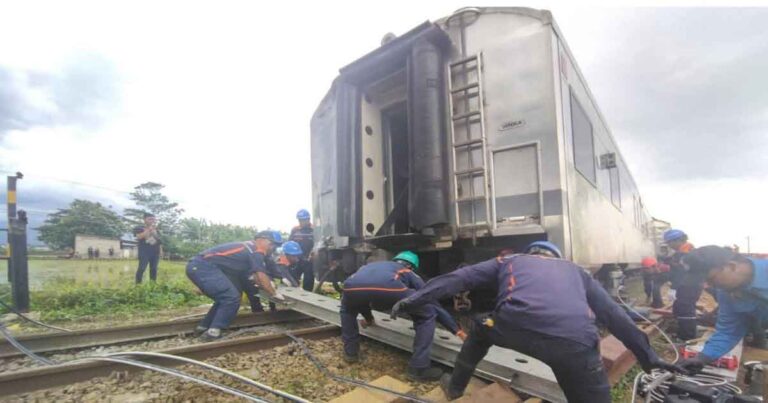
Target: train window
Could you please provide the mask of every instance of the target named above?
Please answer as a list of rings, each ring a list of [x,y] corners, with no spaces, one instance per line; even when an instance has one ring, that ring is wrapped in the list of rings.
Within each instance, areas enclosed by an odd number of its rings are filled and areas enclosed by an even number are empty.
[[[617,208],[621,208],[620,178],[619,171],[617,167],[608,169],[609,172],[610,184],[611,199],[613,203]]]
[[[571,118],[572,122],[574,162],[576,169],[588,180],[593,184],[596,184],[596,176],[595,159],[593,133],[593,128],[584,110],[571,92]]]

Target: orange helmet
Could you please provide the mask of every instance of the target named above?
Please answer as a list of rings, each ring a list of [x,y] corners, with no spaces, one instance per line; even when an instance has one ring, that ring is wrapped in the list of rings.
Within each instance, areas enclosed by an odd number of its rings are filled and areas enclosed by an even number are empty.
[[[646,268],[649,268],[654,266],[658,263],[656,259],[653,257],[644,257],[641,261],[641,265]]]

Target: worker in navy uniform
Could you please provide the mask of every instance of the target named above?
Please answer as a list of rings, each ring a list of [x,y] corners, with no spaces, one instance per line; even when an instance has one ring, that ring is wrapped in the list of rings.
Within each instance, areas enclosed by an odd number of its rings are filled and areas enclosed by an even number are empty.
[[[150,281],[156,281],[158,268],[159,259],[161,254],[161,242],[157,227],[156,217],[150,213],[145,213],[143,217],[144,225],[135,227],[133,233],[138,241],[138,258],[139,262],[134,281],[138,284],[142,283],[144,273],[148,265],[150,269]]]
[[[366,325],[375,325],[372,309],[381,310],[388,310],[399,300],[412,294],[424,286],[424,281],[412,271],[419,267],[419,258],[414,252],[402,251],[391,261],[372,262],[363,266],[345,281],[340,311],[344,349],[344,359],[348,362],[359,362],[360,337],[357,319],[358,314],[362,315]],[[415,381],[434,381],[440,378],[443,370],[431,366],[430,355],[431,347],[436,325],[438,305],[431,303],[405,310],[413,320],[415,335],[413,343],[413,353],[408,366],[407,377]]]
[[[255,235],[254,241],[228,243],[211,248],[195,256],[186,267],[186,275],[204,294],[214,300],[212,307],[194,331],[202,335],[202,340],[209,341],[221,338],[221,329],[226,329],[235,317],[240,305],[241,290],[237,284],[239,279],[245,276],[273,299],[279,301],[284,301],[284,297],[275,290],[268,275],[265,260],[282,241],[280,234],[274,231],[261,231]]]
[[[289,236],[289,240],[297,242],[300,246],[303,252],[303,256],[292,270],[292,274],[295,279],[302,282],[302,288],[307,291],[313,291],[315,278],[311,258],[311,254],[314,244],[314,230],[310,220],[310,213],[306,210],[302,209],[297,213],[296,217],[300,224],[294,227],[291,231]]]
[[[697,321],[696,304],[700,297],[703,289],[703,281],[693,276],[688,276],[682,261],[684,257],[694,249],[693,245],[688,242],[688,237],[682,230],[670,229],[663,234],[663,240],[674,252],[669,260],[671,287],[675,290],[674,294],[673,311],[677,324],[677,338],[683,341],[697,338]]]
[[[647,336],[638,329],[626,313],[584,269],[571,262],[537,253],[499,257],[460,269],[433,279],[420,290],[398,302],[392,309],[392,315],[426,306],[439,299],[472,289],[492,287],[497,290],[496,309],[484,318],[478,318],[457,358],[452,376],[443,376],[440,385],[450,400],[462,395],[477,365],[485,356],[492,345],[512,349],[540,360],[551,367],[560,386],[569,402],[610,402],[610,387],[598,348],[599,338],[597,322],[605,325],[637,358],[643,369],[647,372],[654,368],[681,370],[659,359],[651,348]],[[536,252],[530,247],[527,252]]]
[[[719,312],[714,332],[709,338],[700,354],[692,358],[682,360],[677,364],[693,373],[701,371],[704,366],[711,363],[733,349],[744,337],[755,322],[764,323],[768,320],[768,259],[751,258],[737,253],[731,249],[710,245],[693,250],[683,260],[689,275],[714,286],[719,306]]]
[[[275,279],[280,280],[285,284],[292,287],[298,287],[298,283],[290,273],[290,268],[295,265],[303,254],[301,248],[296,242],[289,241],[282,244],[278,258],[274,260],[268,257],[265,261],[266,271],[271,280]],[[239,280],[242,288],[249,300],[252,312],[265,312],[259,295],[259,289],[253,282],[249,280],[247,273],[243,273]],[[275,302],[269,302],[270,311],[275,311],[276,307]]]
[[[641,261],[644,290],[646,297],[646,303],[650,305],[653,308],[660,308],[663,306],[663,302],[661,294],[661,287],[665,281],[664,275],[669,272],[669,266],[658,262],[656,258],[648,256],[649,257],[643,257]]]

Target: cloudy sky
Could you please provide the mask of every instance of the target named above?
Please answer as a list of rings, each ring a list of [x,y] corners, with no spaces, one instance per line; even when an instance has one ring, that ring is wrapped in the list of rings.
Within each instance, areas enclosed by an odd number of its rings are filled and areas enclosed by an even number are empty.
[[[19,202],[30,211],[34,224],[75,197],[98,200],[119,210],[128,204],[127,193],[134,185],[151,180],[167,185],[167,193],[191,214],[222,222],[286,228],[292,225],[295,211],[310,204],[309,119],[340,67],[378,46],[385,32],[401,33],[428,19],[435,20],[464,5],[456,1],[410,2],[316,2],[306,5],[222,1],[192,6],[190,2],[124,2],[121,6],[102,2],[19,2],[3,5],[0,27],[0,173],[23,171],[27,177],[20,183]],[[644,8],[608,8],[552,6],[533,2],[532,7],[551,8],[636,178],[650,212],[687,231],[695,243],[741,244],[750,236],[753,250],[768,251],[768,132],[768,29],[768,9]]]

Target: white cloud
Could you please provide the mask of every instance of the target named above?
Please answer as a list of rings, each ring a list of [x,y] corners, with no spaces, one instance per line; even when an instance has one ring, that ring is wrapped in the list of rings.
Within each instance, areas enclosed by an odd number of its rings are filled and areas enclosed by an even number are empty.
[[[192,3],[188,2],[123,3],[85,2],[18,3],[7,5],[0,17],[0,65],[19,71],[58,73],[78,54],[98,54],[113,64],[120,107],[101,128],[94,129],[69,123],[6,133],[0,151],[0,169],[25,171],[29,174],[20,186],[33,186],[36,174],[127,190],[146,180],[164,183],[171,198],[179,201],[189,214],[224,222],[283,228],[293,225],[295,211],[310,205],[309,119],[340,68],[378,46],[385,32],[400,34],[426,20],[441,17],[464,5],[457,1],[444,2],[324,2],[305,5],[245,2]],[[563,8],[558,5],[553,11],[629,161],[652,213],[688,231],[696,243],[739,243],[750,233],[754,238],[753,247],[768,250],[768,225],[759,225],[761,206],[751,201],[765,196],[759,178],[681,181],[656,167],[660,148],[633,119],[648,122],[669,111],[659,111],[655,101],[669,95],[658,85],[694,79],[694,85],[720,83],[723,77],[706,65],[727,65],[765,42],[765,34],[736,44],[728,53],[709,54],[707,44],[675,30],[675,23],[685,28],[685,21],[671,18],[647,18],[650,14],[663,16],[666,10],[650,10]],[[666,52],[640,66],[643,52],[661,44],[684,52]],[[29,92],[30,102],[44,110],[51,107],[46,93]],[[762,123],[754,123],[761,115],[752,116],[749,139],[765,127],[766,108],[762,108]],[[715,33],[740,29],[738,20],[707,28]],[[740,78],[765,81],[752,70],[740,70]],[[682,109],[681,117],[696,121],[696,109]],[[731,108],[739,109],[738,94],[727,94]],[[74,186],[72,196],[87,195],[87,188]],[[724,88],[709,84],[707,95],[715,95]],[[670,65],[681,65],[673,77],[664,69]],[[665,38],[647,36],[659,31],[670,32]],[[687,136],[686,132],[671,132],[664,135]],[[643,105],[632,104],[642,97]]]

